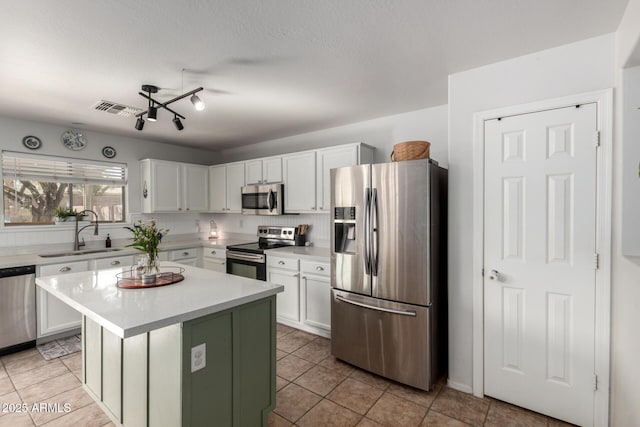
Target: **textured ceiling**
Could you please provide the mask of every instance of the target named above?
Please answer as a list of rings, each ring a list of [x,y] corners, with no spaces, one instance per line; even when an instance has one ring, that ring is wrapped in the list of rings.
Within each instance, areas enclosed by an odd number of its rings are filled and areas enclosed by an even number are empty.
[[[99,1],[73,0],[3,1],[0,7],[0,115],[53,123],[73,127],[211,149],[227,148],[447,103],[447,75],[497,61],[615,31],[628,0],[348,0],[189,0],[121,0]],[[146,109],[146,102],[137,94],[141,84],[152,84],[169,89],[160,91],[159,98],[167,100],[181,91],[183,74],[185,91],[201,86],[207,88],[201,97],[206,103],[206,110],[197,113],[186,98],[171,106],[186,117],[184,132],[176,131],[167,112],[160,110],[158,122],[146,124],[142,133],[134,129],[135,120],[92,110],[91,105],[102,99]]]

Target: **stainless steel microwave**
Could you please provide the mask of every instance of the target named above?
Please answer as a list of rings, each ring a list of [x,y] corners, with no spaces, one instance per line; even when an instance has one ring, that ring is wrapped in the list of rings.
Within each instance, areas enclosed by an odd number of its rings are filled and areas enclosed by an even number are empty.
[[[284,184],[271,184],[267,185],[254,185],[242,187],[242,214],[253,215],[280,215],[284,214]]]

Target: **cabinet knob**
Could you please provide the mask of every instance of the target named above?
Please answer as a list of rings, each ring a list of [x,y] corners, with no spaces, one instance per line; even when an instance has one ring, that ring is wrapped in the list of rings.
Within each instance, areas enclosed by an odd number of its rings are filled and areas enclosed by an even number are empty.
[[[178,208],[178,210],[182,210],[182,208]]]
[[[120,261],[116,260],[114,261],[113,261],[109,264],[112,265],[119,265],[120,263]]]
[[[183,252],[182,255],[185,256],[189,255],[189,252]]]
[[[316,207],[311,207],[312,210],[316,210]]]
[[[214,250],[210,252],[212,253],[211,254],[215,255],[216,253],[216,251]]]
[[[72,268],[67,266],[63,267],[58,270],[61,272],[67,272],[72,270]]]
[[[321,266],[317,266],[316,269],[318,271],[324,271],[324,268]]]
[[[295,277],[299,277],[299,273],[296,273],[291,276]]]
[[[279,265],[283,265],[286,263],[283,261],[279,261],[278,263]]]
[[[186,210],[190,210],[190,208],[186,208]]]
[[[322,206],[317,209],[322,210],[323,210],[323,207]]]

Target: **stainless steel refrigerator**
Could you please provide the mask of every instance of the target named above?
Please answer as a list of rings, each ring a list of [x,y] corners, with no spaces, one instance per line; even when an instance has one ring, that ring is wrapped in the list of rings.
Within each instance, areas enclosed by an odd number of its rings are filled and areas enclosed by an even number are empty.
[[[362,165],[331,170],[331,350],[335,357],[374,373],[423,390],[429,390],[446,371],[447,361],[447,244],[447,170],[427,159],[383,164]]]

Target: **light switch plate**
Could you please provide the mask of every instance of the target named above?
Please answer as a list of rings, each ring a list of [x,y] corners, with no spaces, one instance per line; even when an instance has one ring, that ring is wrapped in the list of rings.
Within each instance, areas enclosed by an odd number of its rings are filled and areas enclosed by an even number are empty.
[[[205,368],[206,364],[206,342],[191,348],[191,371],[192,373]]]

